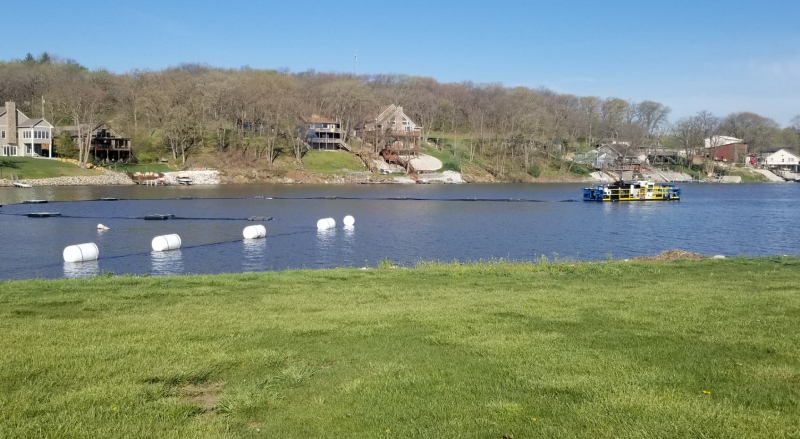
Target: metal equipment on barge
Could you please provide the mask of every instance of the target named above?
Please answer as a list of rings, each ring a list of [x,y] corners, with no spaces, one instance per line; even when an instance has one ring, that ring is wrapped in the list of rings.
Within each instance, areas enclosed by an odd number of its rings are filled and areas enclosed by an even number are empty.
[[[627,181],[620,180],[607,185],[600,185],[595,187],[583,189],[583,201],[611,202],[628,201],[680,201],[681,189],[672,184],[668,184],[656,183],[648,181]]]

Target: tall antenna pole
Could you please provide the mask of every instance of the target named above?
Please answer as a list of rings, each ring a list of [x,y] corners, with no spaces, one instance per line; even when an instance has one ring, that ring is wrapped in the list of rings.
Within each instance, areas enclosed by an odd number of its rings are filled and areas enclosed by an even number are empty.
[[[354,75],[357,75],[357,49],[358,51],[357,47],[355,51],[354,62]]]

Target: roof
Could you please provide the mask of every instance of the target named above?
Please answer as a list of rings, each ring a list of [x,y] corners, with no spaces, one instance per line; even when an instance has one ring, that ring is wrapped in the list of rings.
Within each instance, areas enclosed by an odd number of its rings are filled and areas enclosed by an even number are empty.
[[[796,153],[791,149],[793,148],[784,147],[780,147],[782,148],[773,148],[761,151],[762,156],[768,155],[772,155],[778,152],[783,151],[793,156],[798,157],[797,153]]]
[[[34,127],[45,120],[41,118],[37,118],[35,119],[28,119],[24,121],[18,122],[18,127]]]
[[[727,136],[714,135],[708,138],[704,139],[704,143],[706,148],[717,147],[723,146],[729,144],[744,143],[743,139]]]
[[[309,117],[305,117],[301,116],[300,118],[303,122],[308,124],[323,123],[339,123],[327,117],[316,116],[318,115],[313,115]]]
[[[99,130],[104,127],[113,135],[111,137],[122,139],[128,139],[122,132],[118,131],[105,122],[99,122],[90,132],[100,131]],[[66,133],[71,136],[77,136],[78,125],[70,125],[68,126],[62,126],[56,127],[55,132],[56,136]],[[81,129],[87,129],[88,124],[81,124]]]

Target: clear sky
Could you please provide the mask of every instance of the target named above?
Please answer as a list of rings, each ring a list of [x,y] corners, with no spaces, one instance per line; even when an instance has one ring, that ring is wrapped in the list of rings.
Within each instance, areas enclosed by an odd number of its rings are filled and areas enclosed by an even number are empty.
[[[4,38],[0,42],[0,59],[8,60],[46,51],[73,59],[89,67],[124,72],[134,69],[158,69],[189,61],[221,67],[286,68],[296,72],[306,70],[350,72],[354,69],[354,53],[358,52],[358,73],[397,73],[433,77],[443,82],[500,82],[509,86],[547,87],[561,93],[659,101],[673,108],[672,120],[707,109],[720,117],[736,111],[753,111],[785,125],[800,112],[800,0],[649,0],[459,1],[255,1],[187,1],[45,0],[32,9],[29,3],[13,0],[0,9],[19,19],[5,20]]]

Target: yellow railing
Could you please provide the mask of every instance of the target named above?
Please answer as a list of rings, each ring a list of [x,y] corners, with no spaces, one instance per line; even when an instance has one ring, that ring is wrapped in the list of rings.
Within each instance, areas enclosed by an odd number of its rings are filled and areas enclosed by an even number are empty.
[[[648,194],[650,194],[652,198],[663,198],[670,193],[671,188],[663,187],[655,187],[651,189],[638,189],[636,196],[633,196],[631,188],[610,188],[608,193],[604,194],[604,198],[625,199],[646,199]]]

